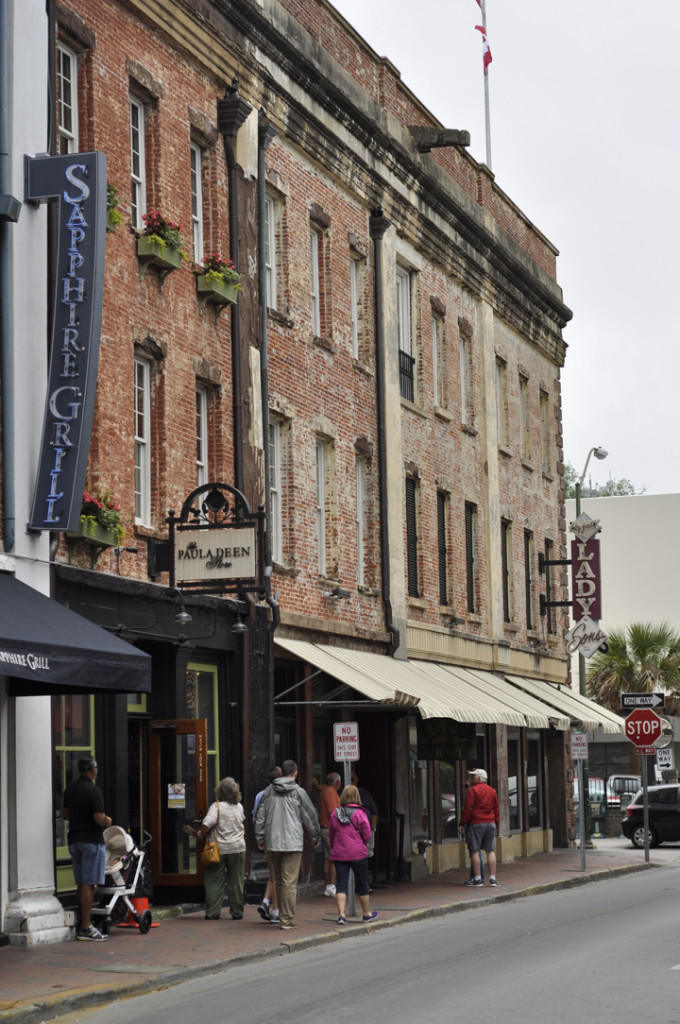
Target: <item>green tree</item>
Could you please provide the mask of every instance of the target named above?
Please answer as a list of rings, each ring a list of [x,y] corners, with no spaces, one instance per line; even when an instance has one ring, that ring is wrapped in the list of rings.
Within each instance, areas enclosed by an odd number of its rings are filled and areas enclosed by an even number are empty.
[[[596,484],[594,488],[588,488],[587,495],[589,499],[604,496],[621,496],[645,493],[646,489],[645,485],[638,487],[626,478],[610,478],[605,485]],[[575,487],[580,475],[570,463],[566,463],[564,469],[565,498],[575,498]]]
[[[598,703],[617,713],[620,709],[620,693],[662,692],[666,694],[665,710],[676,715],[680,709],[680,699],[674,695],[680,683],[680,634],[666,623],[655,624],[633,623],[624,630],[612,630],[608,635],[606,652],[599,651],[590,659],[586,680],[587,694]]]

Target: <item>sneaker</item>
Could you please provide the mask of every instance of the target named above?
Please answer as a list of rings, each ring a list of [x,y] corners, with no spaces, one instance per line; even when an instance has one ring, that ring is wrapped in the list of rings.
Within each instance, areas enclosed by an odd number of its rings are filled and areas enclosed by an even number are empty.
[[[87,941],[100,942],[108,940],[109,936],[107,934],[103,934],[100,930],[93,925],[92,925],[86,930],[79,930],[75,938],[79,941]]]
[[[270,918],[268,922],[274,925],[281,925],[280,918],[278,911],[272,914]]]
[[[472,878],[468,878],[464,883],[464,886],[469,887],[471,887],[475,885],[475,881],[473,877],[470,877]]]
[[[268,922],[272,919],[272,915],[270,909],[269,903],[262,902],[258,907],[258,912],[262,919]]]
[[[337,920],[338,925],[345,925],[346,923],[346,918],[342,915],[340,915]]]
[[[323,893],[323,897],[336,897],[336,884],[328,884],[325,889]]]
[[[374,910],[367,915],[362,915],[362,921],[366,923],[375,920],[378,916],[378,912]]]
[[[495,876],[490,876],[489,883],[490,886],[494,887],[498,887],[500,885],[499,884]]]
[[[478,878],[474,878],[472,881],[472,885],[475,886],[483,886],[484,884],[484,880],[480,877]]]
[[[297,925],[293,923],[289,924],[281,923],[280,928],[284,930],[289,930],[296,929]]]

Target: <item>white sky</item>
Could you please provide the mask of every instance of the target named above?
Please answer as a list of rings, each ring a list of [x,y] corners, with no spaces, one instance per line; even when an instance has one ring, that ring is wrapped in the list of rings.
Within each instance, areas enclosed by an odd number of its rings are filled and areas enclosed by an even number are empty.
[[[493,170],[498,184],[560,251],[556,268],[566,304],[575,315],[563,334],[569,347],[562,379],[565,457],[581,474],[590,447],[602,446],[610,452],[606,462],[591,461],[588,474],[593,484],[624,477],[651,493],[680,492],[680,460],[674,450],[679,431],[680,348],[673,305],[678,289],[678,89],[680,5],[665,0],[650,5],[642,0],[552,0],[487,0],[487,30],[493,58],[489,71]],[[486,160],[481,35],[473,29],[482,19],[474,0],[331,0],[378,54],[387,56],[401,73],[402,80],[446,127],[471,131],[471,154],[482,163]]]

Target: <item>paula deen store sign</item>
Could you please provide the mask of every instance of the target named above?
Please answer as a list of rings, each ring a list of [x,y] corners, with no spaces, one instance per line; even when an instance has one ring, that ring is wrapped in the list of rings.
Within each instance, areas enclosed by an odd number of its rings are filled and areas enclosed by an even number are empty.
[[[26,201],[58,200],[59,222],[56,279],[49,376],[38,473],[30,524],[34,530],[78,530],[88,456],[97,378],[103,292],[106,228],[106,158],[102,153],[92,152],[53,157],[26,158]]]

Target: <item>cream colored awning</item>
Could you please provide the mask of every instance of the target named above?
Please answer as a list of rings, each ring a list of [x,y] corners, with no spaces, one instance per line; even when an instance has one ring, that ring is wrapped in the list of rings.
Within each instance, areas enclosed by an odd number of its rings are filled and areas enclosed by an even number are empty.
[[[592,732],[599,729],[608,734],[624,733],[624,719],[574,690],[566,686],[560,687],[538,680],[506,674],[506,679],[513,685],[548,705],[569,716],[571,720],[580,729],[586,732]]]
[[[549,707],[492,673],[473,671],[459,667],[428,662],[398,660],[385,655],[326,645],[275,638],[277,646],[332,676],[368,698],[388,706],[417,708],[422,718],[449,718],[462,722],[489,724],[502,724],[521,727],[569,729],[570,716],[554,707]]]

